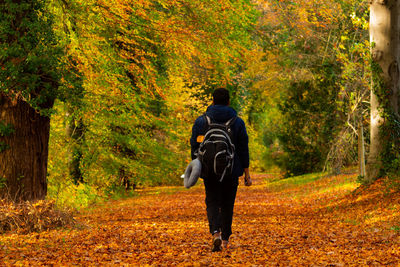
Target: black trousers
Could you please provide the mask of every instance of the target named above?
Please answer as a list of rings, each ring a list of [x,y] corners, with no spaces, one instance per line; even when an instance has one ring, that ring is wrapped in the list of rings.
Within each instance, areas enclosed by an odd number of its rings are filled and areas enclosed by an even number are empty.
[[[211,235],[217,232],[221,232],[222,240],[228,240],[232,232],[232,227],[233,211],[236,195],[238,184],[238,177],[225,177],[222,182],[219,182],[218,179],[209,178],[205,178],[204,181],[206,197],[205,201],[207,209],[207,215],[209,224],[209,228]]]

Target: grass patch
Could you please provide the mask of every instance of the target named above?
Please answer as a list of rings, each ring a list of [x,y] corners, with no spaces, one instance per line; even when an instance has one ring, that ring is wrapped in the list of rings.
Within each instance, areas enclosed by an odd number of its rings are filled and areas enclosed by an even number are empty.
[[[294,188],[307,184],[308,184],[321,179],[321,178],[326,177],[327,173],[320,172],[322,173],[314,173],[297,176],[287,178],[270,180],[267,181],[267,187],[272,190],[275,191],[279,191],[287,189]]]
[[[350,180],[337,183],[332,183],[324,187],[318,188],[316,188],[317,193],[321,194],[326,193],[335,192],[333,191],[338,191],[342,190],[351,191],[357,188],[358,187],[358,183],[356,183],[354,179],[352,180]]]
[[[400,232],[400,225],[395,225],[391,227],[390,230],[398,232]]]
[[[346,191],[350,192],[356,189],[360,185],[356,182],[357,178],[355,174],[347,175],[329,175],[326,173],[320,172],[322,173],[314,173],[282,179],[267,180],[266,187],[273,192],[278,192],[293,199],[308,197],[318,198],[319,195],[325,195],[334,194],[340,191]]]

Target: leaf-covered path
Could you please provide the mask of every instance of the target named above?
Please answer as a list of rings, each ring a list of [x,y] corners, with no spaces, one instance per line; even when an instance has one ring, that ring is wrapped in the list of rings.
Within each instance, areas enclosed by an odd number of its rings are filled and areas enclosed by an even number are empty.
[[[395,194],[383,195],[379,188],[355,191],[355,175],[345,175],[321,178],[308,176],[295,180],[275,181],[265,175],[257,175],[253,187],[240,186],[235,207],[233,233],[229,249],[219,253],[210,253],[210,237],[207,231],[203,186],[199,185],[189,190],[170,188],[153,189],[135,198],[112,202],[80,215],[77,219],[86,226],[76,229],[55,230],[25,235],[7,234],[0,237],[0,262],[5,265],[79,265],[83,266],[104,265],[161,265],[216,266],[224,263],[229,265],[282,266],[331,266],[396,265],[400,264],[400,227],[399,218],[400,198]]]

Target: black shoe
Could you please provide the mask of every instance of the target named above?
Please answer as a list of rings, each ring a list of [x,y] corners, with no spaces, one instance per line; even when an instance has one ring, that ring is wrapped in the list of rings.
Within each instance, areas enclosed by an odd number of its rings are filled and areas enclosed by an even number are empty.
[[[217,233],[212,236],[214,236],[213,241],[212,248],[212,252],[214,252],[221,251],[222,249],[221,244],[222,246],[222,241],[221,237],[219,233]]]

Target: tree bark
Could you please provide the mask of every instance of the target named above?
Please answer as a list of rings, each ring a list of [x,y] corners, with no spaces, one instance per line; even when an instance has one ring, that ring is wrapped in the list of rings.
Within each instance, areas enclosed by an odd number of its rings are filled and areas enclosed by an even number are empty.
[[[359,168],[359,175],[362,177],[364,177],[366,173],[365,164],[365,153],[364,142],[363,129],[362,120],[360,120],[360,123],[358,131],[358,150]]]
[[[371,90],[371,125],[370,138],[371,142],[366,173],[366,181],[371,182],[379,176],[383,167],[381,157],[383,150],[390,139],[385,137],[381,127],[385,122],[381,112],[392,112],[398,117],[398,111],[399,69],[398,65],[399,59],[399,18],[400,1],[392,0],[371,0],[370,11],[370,37],[373,66],[372,70],[374,78]]]
[[[0,175],[6,182],[2,189],[0,189],[0,196],[4,198],[8,197],[15,201],[44,199],[47,192],[47,182],[46,178],[47,172],[48,147],[50,124],[50,118],[42,116],[27,103],[20,99],[11,99],[3,94],[0,94],[0,121],[6,124],[10,124],[14,128],[14,132],[8,136],[0,136],[0,141],[6,144],[7,148],[0,153]]]

